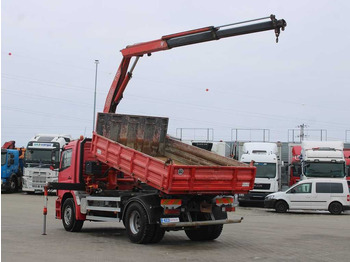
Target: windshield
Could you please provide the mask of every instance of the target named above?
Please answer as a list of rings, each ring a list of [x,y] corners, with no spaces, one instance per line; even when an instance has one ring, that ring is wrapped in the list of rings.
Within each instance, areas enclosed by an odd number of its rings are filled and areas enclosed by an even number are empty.
[[[275,178],[276,176],[276,164],[272,163],[267,163],[255,162],[254,165],[257,169],[256,174],[256,178]],[[249,164],[248,162],[247,164]]]
[[[292,173],[294,177],[300,177],[301,173],[301,167],[300,163],[294,163],[292,167],[291,166],[292,170],[293,173]]]
[[[4,165],[6,162],[6,152],[2,152],[1,155],[1,165]]]
[[[304,166],[304,175],[308,177],[345,177],[345,167],[344,163],[339,163],[331,162],[333,163],[326,162],[328,163],[316,162],[306,162]]]
[[[48,168],[52,165],[56,168],[59,164],[59,150],[53,150],[33,149],[28,149],[30,150],[26,150],[25,157],[25,167],[44,167]]]

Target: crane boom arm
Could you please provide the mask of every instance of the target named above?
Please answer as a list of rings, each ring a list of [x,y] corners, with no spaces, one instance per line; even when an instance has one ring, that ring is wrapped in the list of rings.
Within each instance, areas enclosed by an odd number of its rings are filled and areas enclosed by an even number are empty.
[[[271,19],[267,21],[240,26],[236,26],[234,25],[260,20],[258,19],[217,27],[211,26],[164,36],[160,39],[128,46],[121,51],[123,58],[111,86],[105,102],[104,111],[106,113],[114,113],[118,104],[122,98],[125,89],[131,77],[139,57],[143,56],[145,54],[150,55],[155,52],[167,50],[173,48],[194,44],[216,40],[223,38],[236,36],[271,30],[275,30],[276,40],[277,43],[281,28],[283,31],[287,24],[284,19],[277,20],[274,15],[272,15],[261,19]],[[127,71],[132,57],[137,57],[129,72]]]

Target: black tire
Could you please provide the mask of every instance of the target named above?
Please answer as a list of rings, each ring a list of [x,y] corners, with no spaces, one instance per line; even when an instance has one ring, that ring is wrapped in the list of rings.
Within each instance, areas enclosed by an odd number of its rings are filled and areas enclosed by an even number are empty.
[[[62,209],[62,222],[64,227],[66,231],[73,232],[79,232],[81,229],[83,225],[84,221],[82,220],[76,220],[75,205],[73,198],[67,198],[64,203]]]
[[[165,234],[165,229],[161,228],[160,225],[155,225],[154,234],[154,235],[151,241],[149,242],[152,243],[156,243],[160,242],[163,238]]]
[[[217,239],[221,234],[223,229],[223,225],[221,224],[222,225],[203,226],[199,228],[195,229],[184,230],[188,238],[193,241],[209,241]]]
[[[126,231],[129,238],[131,242],[139,244],[144,244],[151,243],[155,235],[155,230],[156,228],[154,224],[149,224],[148,216],[146,211],[142,205],[138,201],[130,204],[126,211],[125,220]]]
[[[276,204],[275,205],[275,209],[277,213],[283,213],[287,212],[288,208],[288,204],[285,201],[281,200],[279,202],[278,200]]]
[[[191,229],[185,230],[185,232],[188,238],[193,241],[209,241],[217,239],[221,234],[223,229],[223,224],[219,224],[221,225],[203,226],[195,229]],[[227,218],[227,214],[226,212],[222,212],[220,208],[218,207],[214,207],[212,211],[215,218],[216,219],[225,219]],[[197,214],[197,218],[200,222],[201,221],[211,220],[210,214],[203,213],[199,213]]]
[[[10,177],[9,184],[9,192],[12,193],[17,192],[18,190],[18,180],[16,175],[14,174],[13,173]]]
[[[343,207],[341,203],[337,202],[333,202],[329,205],[329,209],[328,209],[331,214],[336,215],[340,215],[342,213],[343,209]]]

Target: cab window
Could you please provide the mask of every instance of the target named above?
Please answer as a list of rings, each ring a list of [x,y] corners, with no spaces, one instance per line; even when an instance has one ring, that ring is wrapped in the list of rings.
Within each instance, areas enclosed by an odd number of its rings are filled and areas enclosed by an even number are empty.
[[[291,189],[290,189],[288,193],[296,194],[300,194],[311,193],[312,185],[311,183],[303,183],[305,184],[301,184]]]
[[[71,166],[72,153],[72,149],[69,149],[63,152],[62,157],[61,170],[65,169]]]

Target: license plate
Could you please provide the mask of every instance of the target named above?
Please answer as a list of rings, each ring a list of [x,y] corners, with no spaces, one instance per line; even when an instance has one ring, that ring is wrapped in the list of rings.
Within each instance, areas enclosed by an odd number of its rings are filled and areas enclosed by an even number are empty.
[[[161,224],[174,223],[180,222],[178,217],[174,218],[161,218]]]

